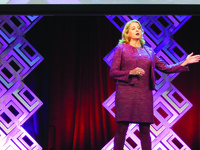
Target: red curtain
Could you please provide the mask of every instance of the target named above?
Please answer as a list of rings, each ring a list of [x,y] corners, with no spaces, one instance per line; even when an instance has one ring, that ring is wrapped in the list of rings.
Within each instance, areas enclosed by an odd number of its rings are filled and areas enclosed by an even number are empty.
[[[104,17],[89,17],[84,16],[80,17],[60,17],[58,21],[62,22],[58,26],[53,28],[53,30],[56,28],[53,37],[57,37],[56,44],[52,45],[53,53],[51,64],[52,68],[51,71],[53,74],[51,78],[50,117],[50,124],[56,125],[56,149],[65,149],[81,150],[89,149],[87,150],[101,149],[105,143],[109,141],[114,134],[115,126],[113,119],[109,114],[102,106],[103,101],[107,99],[112,92],[114,92],[114,83],[108,76],[109,68],[103,60],[103,58],[116,44],[119,38],[120,32],[115,28],[113,28],[111,23]],[[51,42],[55,42],[55,38]]]
[[[40,131],[45,128],[43,120],[45,116],[48,118],[46,124],[55,126],[56,132],[56,136],[54,137],[51,129],[48,137],[43,137],[42,133],[40,137],[46,138],[50,141],[48,149],[52,147],[52,142],[55,137],[56,150],[99,150],[114,137],[116,126],[114,119],[102,105],[102,104],[115,90],[115,81],[109,77],[109,66],[102,60],[116,45],[121,37],[120,31],[104,16],[91,16],[44,16],[26,35],[31,44],[44,56],[44,61],[35,72],[40,76],[37,82],[47,81],[41,85],[38,83],[37,88],[42,89],[37,91],[44,101],[44,106],[40,109],[39,123],[41,124]],[[199,78],[200,74],[200,64],[195,64],[190,67],[190,72],[180,74],[172,83],[189,99],[193,106],[173,127],[173,129],[192,150],[199,149],[199,108],[200,104],[199,100],[200,82]],[[189,53],[194,52],[195,54],[200,53],[198,41],[200,28],[199,17],[193,17],[174,35],[174,39]],[[46,143],[44,139],[37,137],[42,146],[47,148]],[[45,94],[41,91],[46,91]]]
[[[193,150],[197,150],[200,149],[200,138],[199,140],[200,134],[199,130],[200,126],[200,108],[200,99],[199,95],[200,91],[200,63],[196,63],[198,64],[193,64],[189,66],[190,70],[189,72],[179,74],[179,76],[172,82],[175,86],[193,105],[193,106],[173,127],[174,132]],[[200,22],[199,20],[200,16],[192,16],[177,32],[174,37],[175,41],[189,54],[193,52],[195,54],[200,54],[199,44],[200,32],[199,25],[200,27]]]

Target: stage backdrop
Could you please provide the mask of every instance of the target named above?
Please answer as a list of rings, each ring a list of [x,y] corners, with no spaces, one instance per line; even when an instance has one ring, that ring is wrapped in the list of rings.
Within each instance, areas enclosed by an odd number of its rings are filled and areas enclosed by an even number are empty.
[[[113,115],[102,105],[115,91],[115,81],[109,77],[109,66],[105,61],[105,56],[117,45],[118,41],[121,37],[121,31],[109,20],[108,16],[92,16],[43,16],[24,36],[27,41],[43,56],[44,60],[24,79],[24,83],[38,96],[43,103],[43,105],[23,126],[35,139],[44,149],[49,149],[53,147],[58,150],[66,149],[69,150],[98,150],[103,148],[107,143],[111,141],[115,134],[116,126]],[[190,66],[190,72],[185,72],[176,76],[171,82],[178,92],[182,93],[187,102],[191,106],[184,115],[179,118],[170,128],[177,136],[173,142],[179,147],[187,145],[189,149],[196,150],[200,149],[199,140],[199,100],[200,82],[199,78],[200,74],[200,64],[195,64]],[[200,31],[199,26],[200,24],[198,16],[190,16],[188,20],[172,35],[170,35],[180,48],[187,54],[194,52],[195,54],[200,53],[199,46],[199,35]],[[153,24],[150,28],[157,29]],[[163,55],[167,55],[164,48]],[[172,95],[178,99],[179,95]],[[166,110],[162,106],[160,111]],[[169,61],[174,61],[173,58],[169,58]],[[173,16],[178,23],[178,19],[174,16]],[[177,110],[174,113],[179,114]],[[148,18],[153,16],[145,16]],[[154,45],[158,44],[154,41]],[[183,99],[178,102],[185,101]],[[169,102],[165,104],[171,105]]]

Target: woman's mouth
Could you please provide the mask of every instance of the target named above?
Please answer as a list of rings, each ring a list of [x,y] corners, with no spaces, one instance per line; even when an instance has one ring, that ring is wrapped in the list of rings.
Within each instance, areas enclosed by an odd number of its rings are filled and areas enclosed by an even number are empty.
[[[137,33],[135,34],[138,36],[141,34]]]

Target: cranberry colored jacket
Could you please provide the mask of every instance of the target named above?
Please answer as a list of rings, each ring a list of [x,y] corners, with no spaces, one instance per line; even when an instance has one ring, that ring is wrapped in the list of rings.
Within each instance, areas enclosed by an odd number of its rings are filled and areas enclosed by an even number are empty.
[[[153,123],[153,100],[152,91],[155,87],[155,73],[154,69],[156,68],[161,71],[165,73],[174,73],[179,72],[188,71],[188,66],[181,66],[181,63],[176,64],[172,65],[168,65],[156,56],[152,48],[145,46],[142,48],[137,48],[132,46],[128,44],[120,44],[116,47],[110,70],[110,76],[117,80],[116,88],[115,107],[115,121],[127,121],[133,123]],[[144,69],[145,73],[142,77],[135,75],[129,75],[130,70],[135,69],[133,68],[139,67]]]
[[[134,63],[130,64],[122,63],[123,60],[121,60],[123,53],[125,49],[130,49],[130,45],[128,44],[119,44],[115,49],[115,56],[114,54],[113,60],[110,71],[110,76],[115,79],[119,81],[119,80],[124,81],[128,84],[131,85],[135,84],[138,82],[138,78],[134,76],[130,76],[129,74],[130,70],[131,70],[137,67]],[[146,50],[152,59],[151,72],[151,83],[150,87],[152,90],[155,89],[155,72],[154,70],[155,68],[167,74],[172,73],[176,73],[180,72],[189,71],[189,70],[188,66],[181,66],[181,64],[182,62],[176,64],[170,65],[168,65],[159,58],[157,56],[154,52],[153,49],[147,46],[142,47]],[[134,59],[133,57],[132,59]]]

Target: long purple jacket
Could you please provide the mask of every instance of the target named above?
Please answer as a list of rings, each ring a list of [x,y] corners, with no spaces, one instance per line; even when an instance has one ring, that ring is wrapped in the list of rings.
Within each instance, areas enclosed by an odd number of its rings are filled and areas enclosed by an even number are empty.
[[[128,44],[120,44],[116,47],[110,71],[110,76],[118,81],[116,87],[115,107],[116,121],[125,121],[138,123],[143,122],[149,123],[153,123],[153,100],[152,91],[155,86],[155,73],[154,69],[156,68],[161,71],[165,73],[173,73],[177,72],[188,71],[188,66],[181,66],[181,62],[177,64],[173,65],[166,65],[166,63],[160,60],[156,55],[152,49],[146,46],[142,48],[138,49]],[[129,71],[137,67],[142,67],[146,73],[141,77],[137,76],[129,75]]]
[[[115,79],[127,82],[127,84],[132,85],[137,83],[138,82],[137,77],[134,77],[130,78],[129,73],[129,71],[137,67],[135,64],[135,67],[133,63],[131,66],[133,68],[126,68],[126,66],[123,66],[123,65],[119,59],[121,59],[121,56],[116,56],[116,55],[120,55],[123,53],[123,49],[125,49],[129,47],[131,45],[127,44],[120,44],[116,47],[115,57],[112,64],[110,71],[110,76]],[[151,57],[152,58],[151,73],[151,81],[150,85],[152,90],[155,89],[155,72],[154,70],[155,68],[161,71],[162,72],[169,74],[170,73],[176,73],[180,72],[189,71],[189,70],[188,66],[181,66],[181,64],[182,62],[176,64],[170,65],[168,65],[159,58],[157,56],[154,52],[153,49],[147,46],[144,46],[144,48]],[[116,54],[117,53],[119,54]]]
[[[116,121],[125,121],[138,123],[143,122],[149,123],[153,123],[153,100],[152,91],[155,87],[155,68],[165,73],[174,73],[179,72],[188,71],[188,66],[181,66],[181,62],[177,64],[172,65],[168,65],[155,55],[153,49],[146,46],[138,49],[128,44],[120,44],[116,47],[110,71],[110,76],[118,81],[116,87],[115,107]],[[129,71],[137,67],[142,67],[146,73],[141,77],[137,76],[129,75]]]

